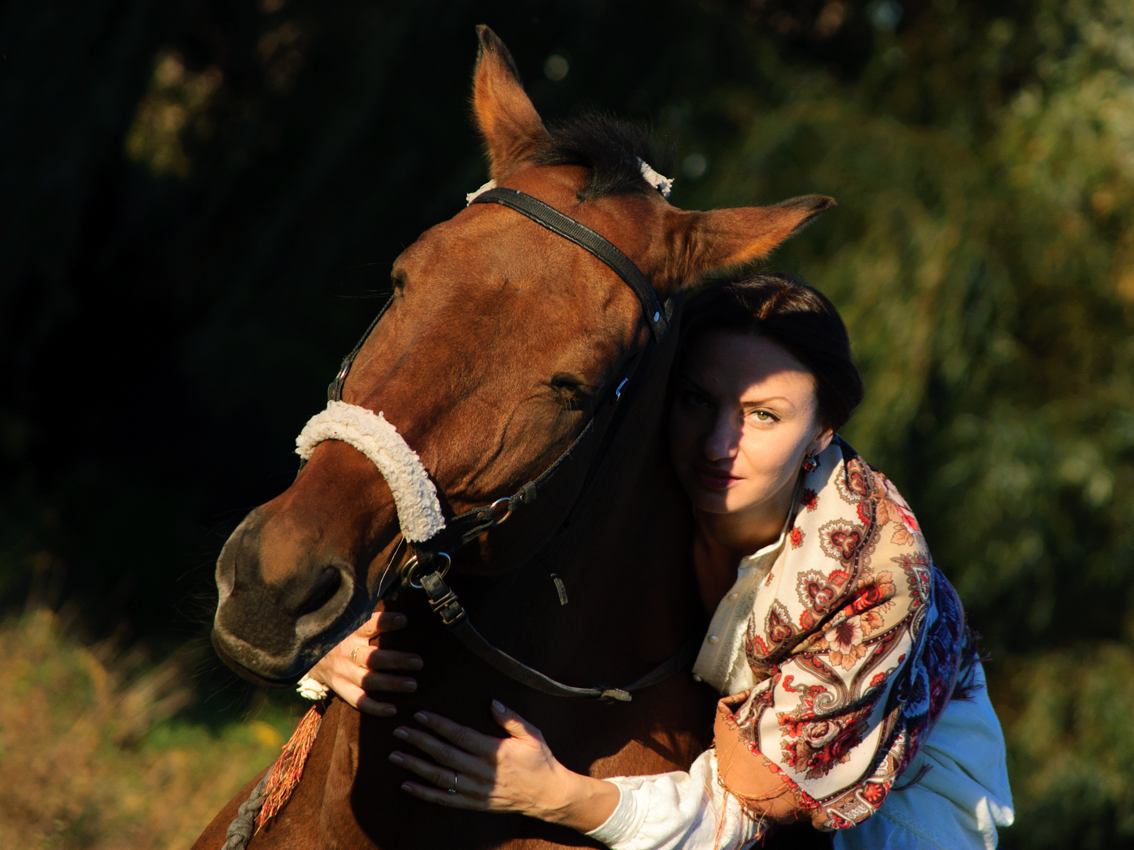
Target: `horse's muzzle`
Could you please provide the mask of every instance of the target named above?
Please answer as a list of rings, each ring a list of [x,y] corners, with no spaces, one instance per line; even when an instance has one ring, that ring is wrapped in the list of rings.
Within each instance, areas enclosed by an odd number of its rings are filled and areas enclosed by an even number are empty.
[[[212,635],[213,645],[221,659],[242,677],[264,686],[285,687],[298,681],[319,659],[365,620],[373,606],[365,587],[355,581],[354,569],[343,559],[319,553],[304,545],[289,547],[274,556],[287,558],[287,568],[272,571],[264,559],[261,530],[264,525],[264,514],[259,509],[249,515],[228,540],[218,560],[216,575],[219,597]]]

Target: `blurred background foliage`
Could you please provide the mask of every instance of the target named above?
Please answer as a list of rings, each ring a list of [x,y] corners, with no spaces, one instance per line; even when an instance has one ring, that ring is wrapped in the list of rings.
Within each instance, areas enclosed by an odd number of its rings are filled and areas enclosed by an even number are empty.
[[[73,3],[17,1],[0,7],[0,599],[10,613],[0,635],[0,774],[73,778],[59,797],[6,781],[0,793],[0,842],[64,847],[181,846],[235,788],[268,762],[295,704],[283,696],[270,703],[233,682],[206,649],[214,558],[245,511],[280,492],[294,475],[293,437],[322,400],[339,358],[369,321],[395,255],[429,225],[454,214],[486,174],[466,105],[477,23],[490,23],[509,45],[546,120],[594,107],[652,124],[674,147],[675,203],[688,209],[767,202],[818,191],[841,204],[769,262],[825,289],[843,310],[868,383],[868,399],[845,435],[907,494],[984,640],[993,697],[1006,729],[1019,820],[1001,836],[1004,848],[1107,848],[1134,844],[1134,334],[1134,7],[1126,0],[799,0],[582,2],[95,0]],[[215,802],[198,791],[215,777]]]

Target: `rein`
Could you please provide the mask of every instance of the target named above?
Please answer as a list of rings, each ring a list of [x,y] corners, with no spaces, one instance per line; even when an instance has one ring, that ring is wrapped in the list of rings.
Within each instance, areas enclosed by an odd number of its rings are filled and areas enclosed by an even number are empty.
[[[546,694],[563,697],[581,697],[628,702],[632,692],[660,682],[682,669],[695,655],[700,641],[692,640],[652,670],[624,687],[574,687],[557,681],[512,657],[486,640],[472,624],[467,611],[444,579],[457,551],[487,532],[494,531],[494,545],[507,559],[526,564],[544,549],[558,530],[564,526],[588,489],[614,435],[642,382],[633,378],[649,371],[657,357],[668,367],[676,344],[676,334],[670,331],[681,299],[670,299],[663,308],[647,277],[620,249],[596,232],[532,196],[511,189],[493,188],[476,195],[471,204],[499,204],[515,211],[586,250],[612,269],[635,292],[651,334],[643,347],[628,360],[576,439],[537,477],[513,493],[448,520],[426,539],[409,540],[412,555],[400,569],[401,586],[422,590],[442,622],[467,649],[500,672],[518,682]],[[328,388],[329,407],[354,408],[342,402],[343,386],[354,360],[389,307],[392,297],[377,315],[355,347],[344,359],[339,372]],[[305,462],[313,447],[306,427],[300,438]],[[399,582],[392,582],[380,591],[379,600]],[[317,439],[341,438],[328,433]]]

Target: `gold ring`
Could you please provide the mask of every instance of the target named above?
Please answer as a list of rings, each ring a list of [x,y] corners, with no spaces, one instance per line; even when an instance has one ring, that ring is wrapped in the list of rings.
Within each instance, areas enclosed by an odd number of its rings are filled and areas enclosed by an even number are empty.
[[[363,645],[357,645],[352,651],[350,658],[353,664],[359,667],[356,657],[357,652]]]

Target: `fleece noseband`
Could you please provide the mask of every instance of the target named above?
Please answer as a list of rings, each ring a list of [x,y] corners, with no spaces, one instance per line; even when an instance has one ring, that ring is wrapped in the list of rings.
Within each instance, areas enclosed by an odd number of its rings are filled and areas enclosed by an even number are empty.
[[[320,442],[330,439],[346,442],[362,453],[376,465],[392,491],[403,536],[410,544],[425,541],[444,528],[445,524],[434,485],[417,455],[380,412],[376,414],[365,408],[332,399],[325,410],[310,419],[296,440],[297,454],[306,461]]]
[[[403,535],[414,553],[401,569],[402,585],[424,590],[434,611],[467,648],[506,675],[540,691],[559,696],[579,696],[630,701],[630,692],[662,680],[681,668],[697,649],[694,642],[626,688],[576,688],[556,682],[491,645],[471,624],[464,608],[444,580],[455,552],[487,532],[504,535],[502,548],[521,564],[535,556],[567,520],[603,458],[616,414],[624,412],[639,383],[631,380],[639,369],[648,366],[656,356],[667,373],[677,335],[670,333],[675,302],[662,307],[648,279],[625,254],[605,238],[538,199],[515,190],[492,187],[471,199],[471,204],[496,204],[508,207],[593,254],[615,272],[636,294],[651,333],[644,348],[633,356],[611,384],[611,390],[596,403],[592,417],[572,444],[541,474],[514,493],[445,521],[435,487],[414,451],[381,414],[341,401],[343,386],[353,361],[385,311],[385,307],[344,362],[329,390],[329,407],[310,420],[297,439],[297,451],[305,461],[320,441],[334,438],[354,446],[376,465],[393,492]],[[510,529],[494,531],[508,521]]]

